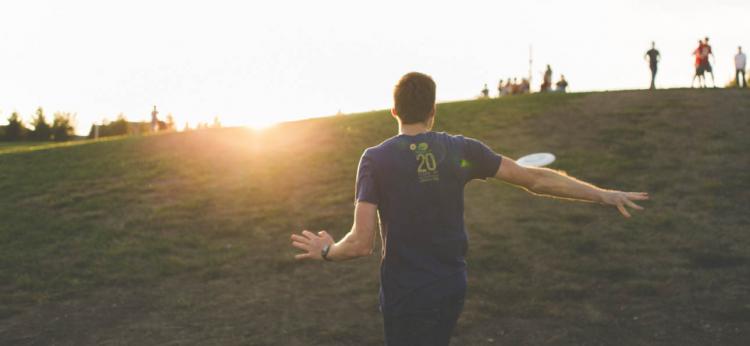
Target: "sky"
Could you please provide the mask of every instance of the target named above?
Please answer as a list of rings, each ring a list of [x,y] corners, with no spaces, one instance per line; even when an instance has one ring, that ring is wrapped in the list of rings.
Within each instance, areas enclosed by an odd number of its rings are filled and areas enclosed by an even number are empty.
[[[0,125],[16,110],[28,123],[37,107],[43,107],[49,118],[56,111],[76,113],[76,133],[87,134],[92,123],[116,119],[119,113],[134,121],[150,119],[151,108],[156,104],[162,118],[171,113],[180,128],[219,117],[225,126],[260,126],[287,120],[391,108],[393,86],[405,72],[418,71],[432,75],[438,85],[438,102],[476,98],[485,82],[494,94],[498,79],[529,76],[529,47],[533,53],[532,90],[538,89],[545,64],[551,64],[555,81],[564,73],[572,91],[648,88],[650,75],[644,54],[653,39],[662,55],[657,87],[689,87],[693,72],[693,53],[698,39],[709,35],[716,59],[713,70],[719,87],[734,78],[733,57],[739,45],[750,47],[750,0],[686,1],[660,0],[560,1],[282,1],[139,1],[82,1],[0,1]]]

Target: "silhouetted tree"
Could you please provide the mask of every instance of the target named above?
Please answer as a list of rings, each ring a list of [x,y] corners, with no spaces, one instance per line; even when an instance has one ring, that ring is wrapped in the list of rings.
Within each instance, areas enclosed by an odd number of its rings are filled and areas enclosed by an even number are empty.
[[[69,113],[58,112],[54,114],[54,118],[52,128],[52,138],[56,141],[66,141],[72,138],[74,135],[73,118],[75,117]]]
[[[117,120],[111,121],[103,120],[101,125],[92,125],[88,138],[94,138],[96,133],[96,127],[98,126],[98,136],[101,137],[124,135],[128,134],[129,125],[124,115],[122,113],[118,115]],[[139,125],[144,126],[143,132],[148,130],[149,123],[142,123]]]
[[[116,120],[106,125],[106,133],[102,136],[109,136],[124,135],[128,134],[128,123],[123,113],[118,115],[117,120]]]
[[[4,139],[10,141],[19,141],[24,139],[28,130],[25,127],[20,117],[17,112],[13,112],[8,119],[8,124],[5,129]]]
[[[46,121],[42,107],[39,107],[36,112],[35,116],[32,121],[32,125],[34,126],[34,130],[31,131],[30,135],[30,139],[37,141],[50,141],[52,132],[50,125]]]

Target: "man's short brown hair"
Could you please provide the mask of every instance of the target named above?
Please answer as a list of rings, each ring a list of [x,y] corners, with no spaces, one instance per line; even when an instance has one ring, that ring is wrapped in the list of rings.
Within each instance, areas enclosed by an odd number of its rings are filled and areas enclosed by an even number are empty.
[[[436,84],[430,76],[422,73],[415,72],[411,72],[403,75],[395,87],[393,96],[395,112],[403,124],[412,124],[426,121],[429,117],[435,106]]]

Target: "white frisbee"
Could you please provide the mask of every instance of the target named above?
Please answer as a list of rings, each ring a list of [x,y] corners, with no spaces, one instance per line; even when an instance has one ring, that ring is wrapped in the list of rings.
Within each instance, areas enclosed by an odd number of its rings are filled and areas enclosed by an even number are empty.
[[[536,167],[542,167],[550,164],[555,161],[556,157],[551,153],[533,153],[519,158],[516,162],[521,165],[525,166]]]

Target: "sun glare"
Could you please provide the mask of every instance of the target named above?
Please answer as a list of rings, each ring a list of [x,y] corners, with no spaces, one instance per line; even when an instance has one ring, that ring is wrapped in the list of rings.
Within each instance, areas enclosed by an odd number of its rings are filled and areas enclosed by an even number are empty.
[[[254,119],[253,121],[249,122],[246,126],[254,130],[264,130],[274,126],[279,123],[272,120],[266,119]]]

